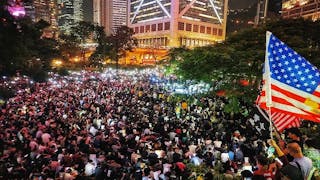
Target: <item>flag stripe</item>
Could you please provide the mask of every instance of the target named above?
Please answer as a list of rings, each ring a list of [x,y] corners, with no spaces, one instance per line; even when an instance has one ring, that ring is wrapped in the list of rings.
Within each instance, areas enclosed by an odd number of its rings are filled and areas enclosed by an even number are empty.
[[[286,128],[289,127],[298,127],[300,126],[300,122],[299,118],[296,117],[291,115],[278,112],[274,112],[273,114],[272,112],[272,119],[274,122],[274,124],[278,131],[281,132]]]

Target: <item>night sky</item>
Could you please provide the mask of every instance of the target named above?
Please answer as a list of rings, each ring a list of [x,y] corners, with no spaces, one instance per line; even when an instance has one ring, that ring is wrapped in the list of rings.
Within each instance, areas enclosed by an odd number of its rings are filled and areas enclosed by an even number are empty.
[[[230,9],[239,9],[246,8],[251,5],[257,2],[259,0],[229,0],[229,5]]]

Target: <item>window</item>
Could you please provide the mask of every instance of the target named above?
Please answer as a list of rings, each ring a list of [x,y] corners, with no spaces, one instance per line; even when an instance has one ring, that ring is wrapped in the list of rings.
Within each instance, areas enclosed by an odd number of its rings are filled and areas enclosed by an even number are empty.
[[[147,25],[146,28],[146,32],[150,32],[150,25]]]
[[[211,31],[211,27],[207,27],[207,34],[211,34],[212,32]]]
[[[213,35],[217,35],[217,29],[215,28],[213,28]]]
[[[218,36],[222,36],[223,32],[222,29],[219,29],[218,32]]]
[[[190,24],[186,24],[186,31],[191,31],[192,27],[192,25]]]
[[[134,31],[135,35],[137,33],[139,33],[139,27],[135,27]]]
[[[199,30],[199,26],[197,25],[193,25],[193,32],[198,32]]]
[[[200,33],[205,33],[205,27],[204,26],[200,26]]]
[[[169,30],[170,28],[170,22],[165,22],[165,30]]]
[[[152,31],[156,31],[156,24],[152,24],[151,29]]]
[[[159,23],[158,26],[158,31],[162,31],[163,29],[163,23]]]
[[[184,23],[182,22],[178,22],[178,30],[184,30]]]
[[[140,26],[140,33],[144,33],[144,26]]]

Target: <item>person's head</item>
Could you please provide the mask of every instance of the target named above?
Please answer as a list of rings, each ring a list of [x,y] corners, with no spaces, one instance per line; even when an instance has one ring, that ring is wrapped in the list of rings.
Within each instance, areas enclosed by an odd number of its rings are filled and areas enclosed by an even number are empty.
[[[267,157],[266,157],[262,155],[257,155],[256,158],[256,162],[259,169],[262,168],[267,167],[269,163]]]
[[[300,139],[302,136],[302,134],[298,128],[294,127],[295,128],[290,128],[286,130],[286,132],[289,138],[293,140],[300,140]]]
[[[295,158],[295,157],[299,157],[303,156],[301,148],[298,143],[292,142],[294,143],[290,143],[287,145],[288,153]]]

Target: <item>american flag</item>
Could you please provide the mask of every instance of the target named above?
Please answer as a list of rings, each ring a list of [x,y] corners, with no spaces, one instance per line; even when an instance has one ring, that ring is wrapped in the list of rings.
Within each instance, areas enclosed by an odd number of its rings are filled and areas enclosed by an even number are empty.
[[[279,124],[286,128],[297,122],[297,118],[319,122],[320,122],[320,73],[318,69],[305,59],[268,31],[267,36],[266,56],[264,68],[262,92],[261,92],[258,104],[262,109],[271,110],[271,113],[273,117],[279,120],[280,118]],[[277,114],[272,113],[272,112],[276,112]]]
[[[273,124],[279,132],[281,132],[286,129],[288,128],[295,127],[300,127],[301,123],[301,119],[299,117],[284,113],[271,111],[271,118],[273,122]],[[269,120],[267,113],[264,111],[258,106],[257,105],[257,107],[259,111],[263,116],[266,120]],[[260,94],[257,99],[256,104],[259,105],[261,102],[260,98],[261,98]]]

